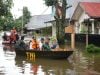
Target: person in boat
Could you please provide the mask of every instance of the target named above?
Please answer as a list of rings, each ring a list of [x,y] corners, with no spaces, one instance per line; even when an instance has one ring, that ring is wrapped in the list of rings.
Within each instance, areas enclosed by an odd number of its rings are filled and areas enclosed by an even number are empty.
[[[4,34],[2,38],[3,38],[3,41],[7,41],[7,35],[5,31]]]
[[[16,39],[16,37],[13,31],[11,29],[10,41],[10,43],[15,43]]]
[[[3,43],[10,43],[10,39],[8,35],[7,35],[5,31],[4,34],[2,38],[3,38]]]
[[[15,27],[13,27],[12,32],[15,34],[17,34],[17,31]]]
[[[50,41],[50,39],[49,38],[45,38],[45,41],[42,47],[42,50],[45,51],[50,51],[51,49],[49,45]]]
[[[25,43],[24,40],[24,36],[21,36],[21,39],[17,41],[16,40],[15,49],[26,50],[28,49],[28,47]]]
[[[10,41],[12,44],[12,42],[16,43],[16,40],[20,39],[19,38],[19,37],[15,28],[15,26],[11,31]]]
[[[32,37],[32,41],[31,39],[30,44],[31,49],[35,50],[39,50],[39,44],[35,37]]]
[[[44,43],[44,38],[41,38],[39,45],[40,50],[42,50],[42,47]]]
[[[59,47],[58,43],[57,43],[56,39],[54,39],[51,46],[51,49],[55,49]]]

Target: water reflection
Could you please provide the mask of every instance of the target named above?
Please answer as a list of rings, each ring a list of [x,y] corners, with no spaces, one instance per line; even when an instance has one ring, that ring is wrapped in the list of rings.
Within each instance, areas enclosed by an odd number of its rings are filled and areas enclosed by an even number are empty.
[[[16,57],[15,61],[16,59],[16,65],[19,67],[23,67],[24,69],[24,71],[28,68],[31,68],[27,71],[30,71],[28,72],[35,75],[39,75],[40,74],[41,75],[41,73],[44,75],[66,75],[66,71],[69,69],[72,69],[72,65],[66,60],[60,60],[62,61],[57,60],[53,60],[43,59],[36,59],[35,61],[27,60],[22,57],[20,58],[22,59],[18,59],[21,57]],[[26,72],[22,72],[24,73]]]

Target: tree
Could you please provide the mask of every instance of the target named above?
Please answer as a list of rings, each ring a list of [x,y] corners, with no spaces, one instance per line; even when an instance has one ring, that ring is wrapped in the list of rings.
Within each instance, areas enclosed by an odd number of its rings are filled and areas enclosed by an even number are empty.
[[[9,12],[7,16],[1,16],[0,19],[0,30],[8,30],[12,29],[13,25],[13,20],[14,22],[12,14],[10,13]]]
[[[13,4],[12,0],[0,0],[0,30],[9,30],[7,29],[11,28],[11,24],[13,20],[13,17],[10,11],[11,8]]]
[[[22,27],[22,16],[21,16],[17,19],[15,19],[13,25],[14,23],[14,27],[18,30],[16,31],[21,31]]]
[[[9,15],[7,14],[10,12],[10,8],[11,8],[13,4],[12,0],[0,0],[0,17],[3,16]]]
[[[31,17],[31,16],[30,12],[27,7],[23,7],[23,25],[27,24],[29,21]]]
[[[54,6],[56,10],[56,13],[54,17],[56,21],[56,22],[57,36],[56,34],[59,45],[63,44],[62,45],[65,43],[64,36],[65,38],[65,33],[64,29],[65,31],[66,17],[66,10],[68,7],[67,8],[67,4],[66,0],[60,0],[62,1],[56,0],[44,0],[46,5],[49,6]]]

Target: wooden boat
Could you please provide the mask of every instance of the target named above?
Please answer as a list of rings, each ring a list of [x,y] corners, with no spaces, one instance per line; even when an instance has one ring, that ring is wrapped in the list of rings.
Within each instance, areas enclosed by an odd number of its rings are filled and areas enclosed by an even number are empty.
[[[36,58],[45,58],[58,59],[66,59],[74,52],[72,51],[45,51],[31,50],[15,50],[16,54],[16,56],[23,56],[27,58],[27,59],[34,60]]]

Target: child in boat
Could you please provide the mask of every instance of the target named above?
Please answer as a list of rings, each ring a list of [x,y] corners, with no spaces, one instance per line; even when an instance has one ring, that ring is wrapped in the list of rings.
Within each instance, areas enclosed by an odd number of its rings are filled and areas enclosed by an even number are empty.
[[[50,41],[50,39],[49,38],[45,38],[45,41],[42,47],[42,50],[46,51],[50,51],[51,50],[49,45]]]

